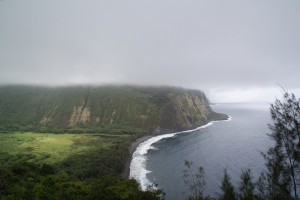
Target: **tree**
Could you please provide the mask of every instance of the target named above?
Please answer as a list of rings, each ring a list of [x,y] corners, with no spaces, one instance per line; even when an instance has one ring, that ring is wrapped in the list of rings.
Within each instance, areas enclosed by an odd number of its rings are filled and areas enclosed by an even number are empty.
[[[291,193],[290,186],[290,176],[289,176],[283,163],[284,163],[284,158],[280,152],[278,147],[273,147],[268,150],[267,154],[264,155],[265,158],[267,162],[266,163],[267,171],[260,176],[259,181],[259,185],[265,187],[260,187],[260,194],[264,193],[265,198],[267,199],[278,200],[291,199],[290,194]]]
[[[273,122],[273,124],[269,125],[271,132],[270,136],[275,143],[264,156],[267,162],[266,165],[268,170],[265,174],[265,179],[267,183],[267,188],[269,199],[291,199],[290,195],[293,194],[293,198],[297,200],[298,196],[297,186],[299,183],[299,177],[300,145],[300,102],[296,99],[295,95],[284,90],[283,93],[283,100],[276,99],[275,103],[271,105],[270,111]]]
[[[254,194],[255,186],[255,185],[252,180],[253,179],[250,168],[245,170],[242,170],[242,173],[240,177],[241,180],[239,188],[240,193],[239,198],[241,200],[252,200],[257,199],[255,193]]]
[[[229,176],[227,172],[227,169],[224,169],[224,174],[220,189],[222,190],[222,194],[221,194],[219,199],[222,200],[236,200],[237,198],[236,199],[236,194],[234,188],[232,184]]]
[[[200,166],[197,173],[195,173],[192,167],[193,163],[194,162],[190,161],[185,160],[185,164],[184,162],[186,169],[182,172],[184,172],[183,179],[184,183],[188,186],[190,191],[192,195],[190,195],[189,200],[201,200],[210,199],[209,195],[205,197],[203,194],[204,192],[204,186],[206,185],[205,178],[204,179],[205,173],[204,168]]]
[[[85,199],[89,199],[94,200],[94,199],[109,200],[163,200],[164,198],[164,194],[162,190],[152,188],[148,188],[148,190],[144,191],[140,190],[139,185],[134,179],[124,179],[120,177],[116,176],[105,176],[100,179],[97,179],[92,185],[91,194]]]

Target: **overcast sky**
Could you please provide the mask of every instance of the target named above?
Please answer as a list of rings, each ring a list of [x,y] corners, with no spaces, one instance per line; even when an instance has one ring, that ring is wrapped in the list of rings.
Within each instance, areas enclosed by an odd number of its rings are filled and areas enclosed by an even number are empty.
[[[171,85],[204,90],[213,101],[250,101],[256,99],[268,99],[280,90],[278,84],[295,91],[300,89],[300,0],[155,0],[4,0],[0,0],[0,84],[16,83],[57,85],[72,84],[90,84],[119,83],[149,85]]]

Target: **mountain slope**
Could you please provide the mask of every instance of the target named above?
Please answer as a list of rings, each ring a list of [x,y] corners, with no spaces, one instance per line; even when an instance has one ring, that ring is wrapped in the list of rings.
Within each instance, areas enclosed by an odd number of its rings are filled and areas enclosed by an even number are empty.
[[[226,115],[220,114],[213,112],[204,93],[196,90],[188,90],[179,88],[161,87],[109,86],[85,86],[57,87],[53,88],[49,87],[17,86],[0,86],[0,130],[5,131],[30,131],[53,132],[98,132],[121,133],[157,133],[155,134],[191,129],[206,123],[212,120],[227,119]]]

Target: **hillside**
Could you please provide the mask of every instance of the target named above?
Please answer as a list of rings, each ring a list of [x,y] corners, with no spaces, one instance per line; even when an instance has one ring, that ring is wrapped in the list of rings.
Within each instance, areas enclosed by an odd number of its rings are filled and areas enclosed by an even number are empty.
[[[51,132],[90,132],[126,134],[136,133],[147,134],[151,133],[158,134],[168,132],[178,131],[195,128],[212,120],[227,119],[226,115],[220,114],[213,112],[204,93],[194,90],[166,87],[146,87],[124,86],[88,86],[54,87],[14,86],[0,86],[0,131],[28,131]]]

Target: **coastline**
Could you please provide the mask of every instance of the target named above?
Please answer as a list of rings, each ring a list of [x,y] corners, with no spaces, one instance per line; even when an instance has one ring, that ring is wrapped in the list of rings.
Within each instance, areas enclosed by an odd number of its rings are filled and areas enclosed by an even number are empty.
[[[140,144],[153,137],[153,135],[146,135],[148,136],[144,136],[140,138],[139,138],[132,143],[131,143],[128,152],[129,150],[129,156],[126,162],[125,167],[121,175],[124,178],[129,178],[130,170],[130,165],[132,160],[133,154],[136,150],[139,145]]]
[[[173,133],[175,131],[171,131],[171,130],[169,131],[158,132],[148,135],[144,136],[135,140],[135,141],[131,143],[128,150],[129,154],[128,159],[127,158],[126,163],[123,172],[121,173],[121,177],[129,179],[130,171],[130,165],[132,161],[133,157],[133,153],[136,151],[138,146],[142,143],[153,137],[161,135]],[[188,131],[192,131],[190,130],[185,130]],[[176,134],[176,131],[175,132]]]
[[[173,136],[182,133],[187,133],[200,129],[205,128],[211,125],[216,122],[225,121],[230,121],[231,119],[231,117],[227,115],[226,114],[226,118],[213,120],[210,121],[205,124],[199,126],[191,129],[180,131],[173,131],[169,130],[165,132],[166,131],[161,131],[148,135],[139,138],[132,143],[131,144],[128,150],[129,151],[129,155],[125,166],[123,171],[121,175],[124,178],[130,178],[130,167],[133,160],[133,155],[141,143],[142,143],[154,137],[159,136],[164,136],[169,137],[171,136],[166,136],[171,134]],[[154,144],[156,142],[155,140]]]
[[[139,145],[147,140],[156,136],[160,136],[165,135],[172,134],[176,135],[182,133],[186,133],[194,131],[202,128],[206,128],[206,127],[211,125],[215,122],[224,121],[230,121],[231,119],[231,117],[225,114],[222,114],[223,116],[219,118],[218,117],[214,117],[205,123],[194,127],[191,127],[191,129],[183,130],[160,130],[156,130],[151,134],[147,135],[137,139],[133,142],[130,145],[128,150],[129,154],[125,164],[123,172],[121,174],[122,177],[125,178],[129,179],[130,173],[130,166],[133,159],[133,155],[134,153],[137,149]]]

